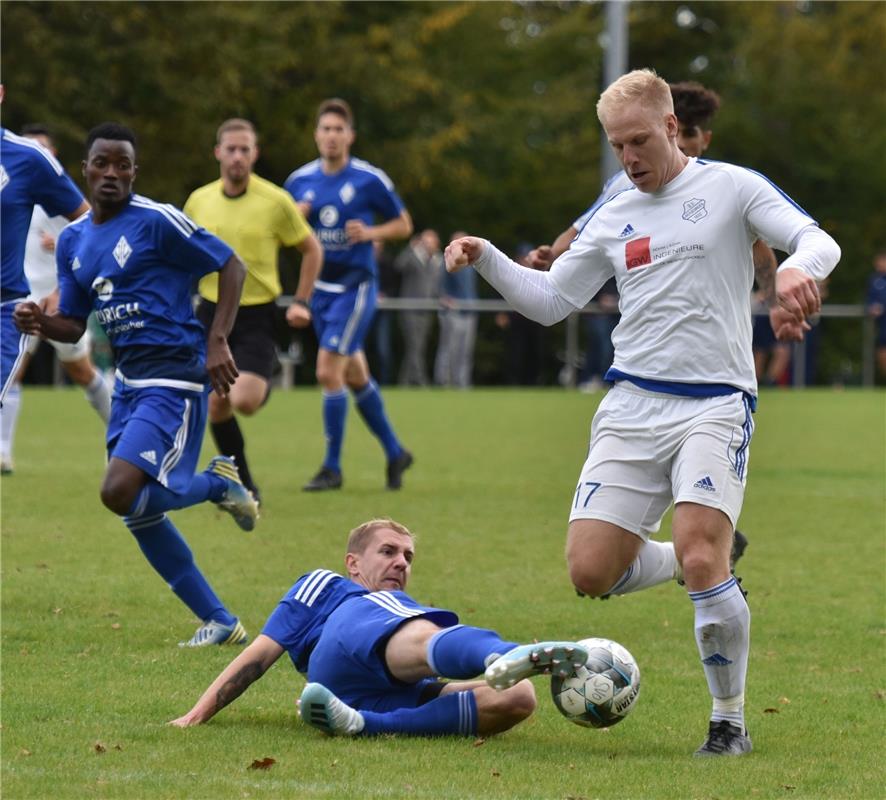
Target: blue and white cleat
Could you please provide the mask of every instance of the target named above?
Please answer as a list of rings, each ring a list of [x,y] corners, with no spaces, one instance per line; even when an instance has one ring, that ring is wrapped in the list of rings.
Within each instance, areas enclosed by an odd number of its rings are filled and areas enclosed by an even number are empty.
[[[242,483],[234,460],[227,456],[219,455],[212,458],[206,471],[212,473],[226,481],[227,485],[225,494],[217,504],[222,509],[230,513],[240,528],[245,531],[252,531],[259,516],[258,504],[253,496]]]
[[[180,642],[178,647],[188,647],[193,648],[214,645],[245,645],[249,638],[245,629],[240,621],[236,620],[232,625],[224,625],[216,621],[210,621],[203,624],[187,642]]]
[[[340,700],[327,688],[318,683],[307,683],[298,702],[300,716],[305,723],[331,736],[355,736],[363,731],[365,724],[363,715]]]
[[[499,691],[509,688],[521,680],[537,674],[550,674],[564,679],[575,675],[577,669],[585,664],[589,655],[587,649],[578,643],[549,641],[519,646],[500,656],[489,664],[484,674],[484,679],[489,686]]]

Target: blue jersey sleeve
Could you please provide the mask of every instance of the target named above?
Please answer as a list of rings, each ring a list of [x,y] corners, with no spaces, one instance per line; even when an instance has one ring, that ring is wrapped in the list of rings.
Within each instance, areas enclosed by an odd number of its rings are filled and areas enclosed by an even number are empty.
[[[374,211],[378,214],[386,221],[399,217],[405,207],[403,202],[394,188],[392,182],[389,186],[377,176],[370,185],[371,189],[371,205]]]
[[[231,247],[220,239],[199,226],[183,213],[173,206],[164,204],[161,208],[162,213],[155,217],[155,229],[156,245],[161,256],[169,265],[174,266],[199,278],[209,273],[220,270],[234,253]]]
[[[83,195],[56,159],[47,152],[36,155],[33,161],[35,176],[32,186],[35,201],[41,205],[49,216],[66,216],[77,210],[84,200]]]
[[[84,291],[74,278],[73,271],[73,244],[76,239],[76,226],[62,230],[56,245],[56,258],[59,292],[59,313],[65,316],[80,319],[87,319],[92,309],[92,302],[88,293]]]

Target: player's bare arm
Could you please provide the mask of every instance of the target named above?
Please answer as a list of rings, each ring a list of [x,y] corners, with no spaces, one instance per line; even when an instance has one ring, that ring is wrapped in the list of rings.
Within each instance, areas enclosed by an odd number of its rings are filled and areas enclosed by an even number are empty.
[[[543,245],[531,251],[528,255],[528,262],[531,267],[535,269],[545,270],[549,269],[553,262],[557,258],[569,248],[572,242],[579,233],[574,227],[570,226],[559,235],[551,245]]]
[[[186,714],[170,722],[171,725],[183,728],[204,723],[237,698],[253,683],[261,677],[279,658],[284,652],[284,648],[268,636],[260,635],[243,650],[219,675],[206,690],[191,710]]]
[[[779,305],[775,289],[776,270],[778,265],[774,252],[763,240],[758,240],[753,245],[752,254],[756,281],[760,294],[767,305],[770,324],[777,341],[802,341],[805,332],[812,329],[806,321],[797,321],[794,316]]]
[[[315,283],[323,264],[323,249],[316,237],[312,233],[296,246],[302,257],[300,268],[298,285],[292,303],[287,310],[286,315],[287,324],[295,328],[304,328],[311,324],[311,314],[309,304]]]
[[[448,272],[453,273],[474,263],[482,254],[485,246],[483,240],[477,237],[467,236],[452,241],[446,248],[444,252],[445,265]]]
[[[219,291],[217,308],[207,339],[207,354],[206,367],[213,390],[221,396],[225,396],[239,374],[227,342],[239,305],[242,288],[246,273],[246,267],[237,255],[233,254],[219,272]]]
[[[404,239],[408,238],[413,232],[413,223],[409,212],[404,209],[399,216],[378,225],[366,225],[363,221],[358,219],[348,220],[345,225],[345,229],[348,240],[351,244],[369,241],[382,241]]]
[[[77,318],[63,316],[59,314],[46,314],[37,303],[26,301],[17,305],[13,313],[13,318],[17,327],[21,332],[31,335],[42,336],[56,341],[73,343],[79,341],[86,329],[86,320]]]

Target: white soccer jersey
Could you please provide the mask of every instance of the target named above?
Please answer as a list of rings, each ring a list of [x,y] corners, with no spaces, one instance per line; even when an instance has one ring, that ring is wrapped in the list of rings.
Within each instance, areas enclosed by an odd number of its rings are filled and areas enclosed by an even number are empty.
[[[659,191],[647,194],[633,188],[618,194],[602,204],[567,251],[554,262],[549,277],[555,290],[578,309],[590,300],[609,277],[615,276],[619,290],[621,319],[612,336],[615,353],[613,370],[638,378],[694,384],[729,384],[756,396],[757,389],[752,352],[750,297],[753,279],[752,245],[757,238],[790,253],[800,231],[816,222],[768,180],[757,173],[734,165],[691,159],[682,172]]]
[[[69,221],[63,217],[49,217],[40,205],[35,204],[27,236],[24,263],[25,271],[31,291],[29,297],[35,301],[45,298],[57,288],[57,277],[54,251],[47,251],[42,246],[42,236],[44,232],[57,241],[59,235]]]
[[[604,202],[617,193],[629,189],[633,188],[633,184],[623,169],[613,175],[606,181],[600,194],[591,206],[579,217],[571,224],[575,230],[580,232],[589,219],[593,216],[596,211]]]

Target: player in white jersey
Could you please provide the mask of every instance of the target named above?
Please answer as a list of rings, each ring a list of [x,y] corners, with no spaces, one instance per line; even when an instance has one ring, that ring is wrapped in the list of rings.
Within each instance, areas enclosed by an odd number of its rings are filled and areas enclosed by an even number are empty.
[[[41,206],[35,206],[26,242],[24,266],[31,292],[28,299],[41,303],[51,311],[57,301],[57,282],[54,252],[56,239],[68,222],[64,217],[49,217]],[[93,365],[90,356],[90,338],[87,332],[77,343],[65,343],[48,340],[55,350],[60,363],[71,380],[82,387],[88,401],[106,425],[109,417],[111,400],[110,391],[101,374]],[[30,337],[24,359],[18,373],[19,378],[8,390],[0,415],[0,471],[8,475],[13,469],[14,438],[21,405],[21,379],[40,343],[39,337]],[[34,124],[22,127],[22,135],[35,140],[56,156],[56,149],[48,130],[44,126]]]
[[[485,240],[468,236],[446,247],[447,270],[473,265],[521,314],[550,325],[583,307],[609,277],[616,277],[622,317],[613,335],[615,359],[606,379],[616,382],[595,414],[589,451],[573,501],[567,543],[569,574],[578,591],[594,596],[635,591],[675,577],[680,571],[695,609],[695,637],[714,704],[707,737],[697,755],[742,755],[752,748],[744,723],[744,696],[749,644],[750,613],[739,586],[730,574],[729,559],[734,528],[742,503],[757,386],[751,350],[752,243],[759,238],[792,255],[777,270],[775,294],[791,325],[802,326],[822,305],[816,281],[826,278],[841,257],[838,245],[801,209],[761,175],[739,167],[687,158],[677,147],[678,126],[668,85],[651,70],[638,70],[621,77],[602,94],[596,109],[609,141],[633,186],[599,207],[570,248],[545,272],[518,266]],[[673,547],[650,539],[670,503],[674,502]]]

